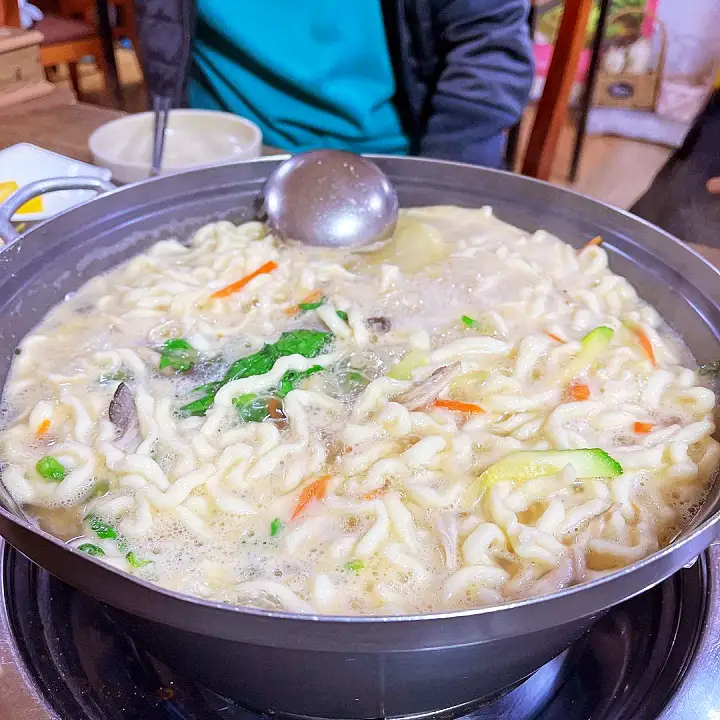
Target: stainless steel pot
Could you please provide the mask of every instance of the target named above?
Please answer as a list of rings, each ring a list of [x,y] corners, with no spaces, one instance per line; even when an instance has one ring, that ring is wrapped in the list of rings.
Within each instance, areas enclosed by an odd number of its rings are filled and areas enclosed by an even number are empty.
[[[323,718],[372,718],[420,713],[461,706],[512,686],[563,650],[605,610],[659,582],[695,558],[712,541],[720,514],[719,490],[716,486],[692,526],[673,545],[611,576],[549,596],[504,605],[499,608],[411,617],[374,618],[302,616],[231,607],[173,593],[137,580],[67,546],[0,509],[0,533],[21,552],[62,579],[106,603],[141,643],[182,672],[255,708]],[[268,159],[168,176],[111,192],[39,225],[0,252],[0,383],[4,383],[17,342],[61,299],[89,279],[173,233],[183,237],[210,218],[222,216],[237,221],[250,219],[262,184],[279,160]],[[576,194],[520,176],[463,165],[415,159],[381,157],[376,161],[396,185],[402,207],[447,204],[466,206],[492,205],[499,217],[528,230],[544,228],[577,246],[599,233],[604,237],[614,271],[626,276],[683,336],[700,363],[720,358],[720,284],[717,270],[674,238],[629,215]]]

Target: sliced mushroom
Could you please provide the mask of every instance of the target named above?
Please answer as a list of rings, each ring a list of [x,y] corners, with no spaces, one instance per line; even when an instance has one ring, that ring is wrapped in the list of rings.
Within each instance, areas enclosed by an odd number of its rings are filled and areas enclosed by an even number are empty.
[[[390,319],[384,316],[378,316],[374,317],[367,318],[366,323],[369,328],[382,333],[386,333],[390,331],[392,326]]]
[[[454,378],[461,374],[462,368],[460,361],[455,361],[449,365],[438,368],[426,379],[417,383],[393,398],[394,401],[405,405],[411,410],[418,410],[431,404],[447,388]]]
[[[115,427],[119,439],[117,444],[126,447],[139,435],[139,423],[136,405],[132,393],[125,382],[120,382],[109,405],[109,418]]]

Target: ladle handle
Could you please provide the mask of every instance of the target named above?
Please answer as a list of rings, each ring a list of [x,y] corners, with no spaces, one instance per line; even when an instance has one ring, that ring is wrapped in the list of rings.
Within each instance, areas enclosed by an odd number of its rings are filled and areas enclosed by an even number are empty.
[[[111,182],[95,177],[64,177],[37,181],[26,185],[14,192],[0,207],[0,239],[5,241],[5,246],[0,245],[0,249],[4,249],[15,242],[21,235],[13,226],[12,219],[16,212],[27,202],[37,196],[61,190],[72,190],[81,189],[94,190],[100,193],[108,192],[116,188]]]

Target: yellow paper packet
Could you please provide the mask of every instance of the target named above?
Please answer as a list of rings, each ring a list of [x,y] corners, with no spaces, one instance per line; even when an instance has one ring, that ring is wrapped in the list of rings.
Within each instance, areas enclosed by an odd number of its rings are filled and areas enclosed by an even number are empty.
[[[19,214],[38,213],[43,211],[43,200],[41,196],[37,196],[26,203],[16,212]],[[19,186],[17,182],[13,181],[0,182],[0,204],[4,202],[11,194],[18,190]]]

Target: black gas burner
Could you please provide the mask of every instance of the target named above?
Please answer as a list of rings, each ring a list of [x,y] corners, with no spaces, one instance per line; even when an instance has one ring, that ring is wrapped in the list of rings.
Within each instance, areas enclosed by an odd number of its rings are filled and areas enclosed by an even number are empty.
[[[472,720],[680,720],[714,717],[697,706],[698,698],[716,698],[720,718],[720,694],[713,686],[718,667],[696,667],[710,661],[706,647],[709,626],[716,632],[719,621],[708,622],[708,599],[716,596],[718,570],[714,556],[705,553],[692,567],[682,570],[671,579],[603,616],[583,639],[510,692],[490,703],[448,711],[421,718],[465,718]],[[54,713],[63,720],[254,720],[280,716],[253,712],[184,678],[137,647],[131,638],[104,612],[102,605],[44,572],[14,550],[5,548],[2,558],[2,579],[7,623],[16,644],[15,662],[23,666],[26,687],[46,706],[45,716],[50,720]],[[6,720],[25,718],[21,713],[1,716]],[[709,687],[697,687],[703,676]]]

